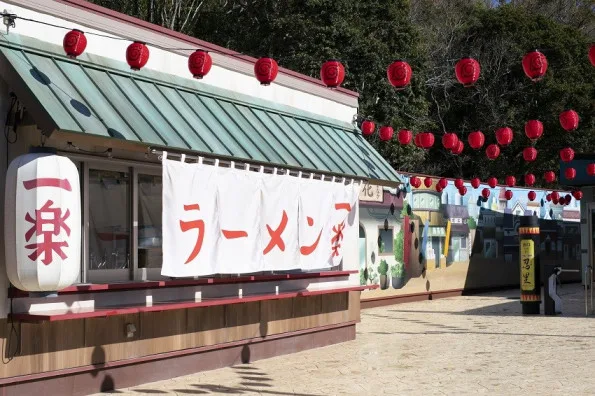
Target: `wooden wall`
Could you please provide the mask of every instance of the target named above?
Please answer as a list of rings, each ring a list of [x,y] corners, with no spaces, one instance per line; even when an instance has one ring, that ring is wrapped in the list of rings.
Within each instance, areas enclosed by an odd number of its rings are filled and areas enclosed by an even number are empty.
[[[12,358],[18,337],[13,333],[9,340],[11,324],[5,320],[0,320],[0,340],[4,346],[2,362],[0,366],[0,378],[4,378],[89,365],[100,367],[103,363],[146,356],[161,353],[256,338],[263,338],[267,336],[360,320],[360,291],[280,300],[274,300],[231,305],[117,316],[56,322],[16,323],[15,327],[20,339],[18,355]],[[127,323],[135,324],[137,331],[132,339],[126,338],[125,329]],[[13,344],[12,350],[8,350],[9,341]]]

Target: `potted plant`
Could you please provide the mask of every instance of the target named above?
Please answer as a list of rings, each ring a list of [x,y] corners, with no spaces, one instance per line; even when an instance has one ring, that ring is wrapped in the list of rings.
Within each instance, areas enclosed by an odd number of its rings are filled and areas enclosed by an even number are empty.
[[[368,284],[373,285],[378,283],[378,278],[376,273],[373,267],[369,266],[371,267],[366,268],[368,269]]]
[[[384,290],[388,288],[388,276],[387,276],[389,268],[388,263],[383,258],[380,263],[378,267],[378,272],[380,276],[380,287],[383,291]]]
[[[393,288],[396,289],[401,289],[404,284],[405,273],[404,268],[404,264],[401,262],[397,261],[397,263],[390,268],[391,274],[391,283]]]

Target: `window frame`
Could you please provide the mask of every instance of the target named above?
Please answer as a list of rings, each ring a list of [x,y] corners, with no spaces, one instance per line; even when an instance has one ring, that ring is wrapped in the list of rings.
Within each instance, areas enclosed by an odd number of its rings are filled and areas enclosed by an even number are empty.
[[[393,256],[394,254],[394,249],[395,245],[394,240],[395,237],[394,226],[389,226],[386,230],[384,226],[378,226],[378,235],[380,239],[381,237],[381,232],[384,231],[388,232],[389,230],[392,231],[392,247],[391,252],[383,252],[381,254],[379,250],[378,256],[385,257]]]

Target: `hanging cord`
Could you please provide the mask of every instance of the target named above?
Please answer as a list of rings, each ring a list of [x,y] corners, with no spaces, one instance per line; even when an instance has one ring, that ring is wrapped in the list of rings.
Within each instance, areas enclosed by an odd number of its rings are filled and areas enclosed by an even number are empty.
[[[13,297],[10,300],[10,311],[9,318],[10,330],[6,338],[3,343],[2,352],[2,362],[6,364],[10,363],[18,354],[20,349],[21,337],[20,332],[17,330],[15,322],[13,318]],[[16,341],[16,347],[13,354],[13,336]]]

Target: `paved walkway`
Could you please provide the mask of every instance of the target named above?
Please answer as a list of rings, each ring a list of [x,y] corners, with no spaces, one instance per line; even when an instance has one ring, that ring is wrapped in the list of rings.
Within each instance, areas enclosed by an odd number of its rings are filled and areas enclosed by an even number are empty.
[[[514,291],[396,305],[363,311],[355,341],[239,366],[211,371],[121,390],[119,394],[131,395],[148,394],[189,395],[193,394],[224,395],[234,394],[275,396],[362,395],[474,395],[478,394],[501,395],[595,395],[595,317],[584,318],[583,292],[580,285],[564,285],[560,291],[564,300],[564,315],[556,317],[521,317],[518,291]]]

